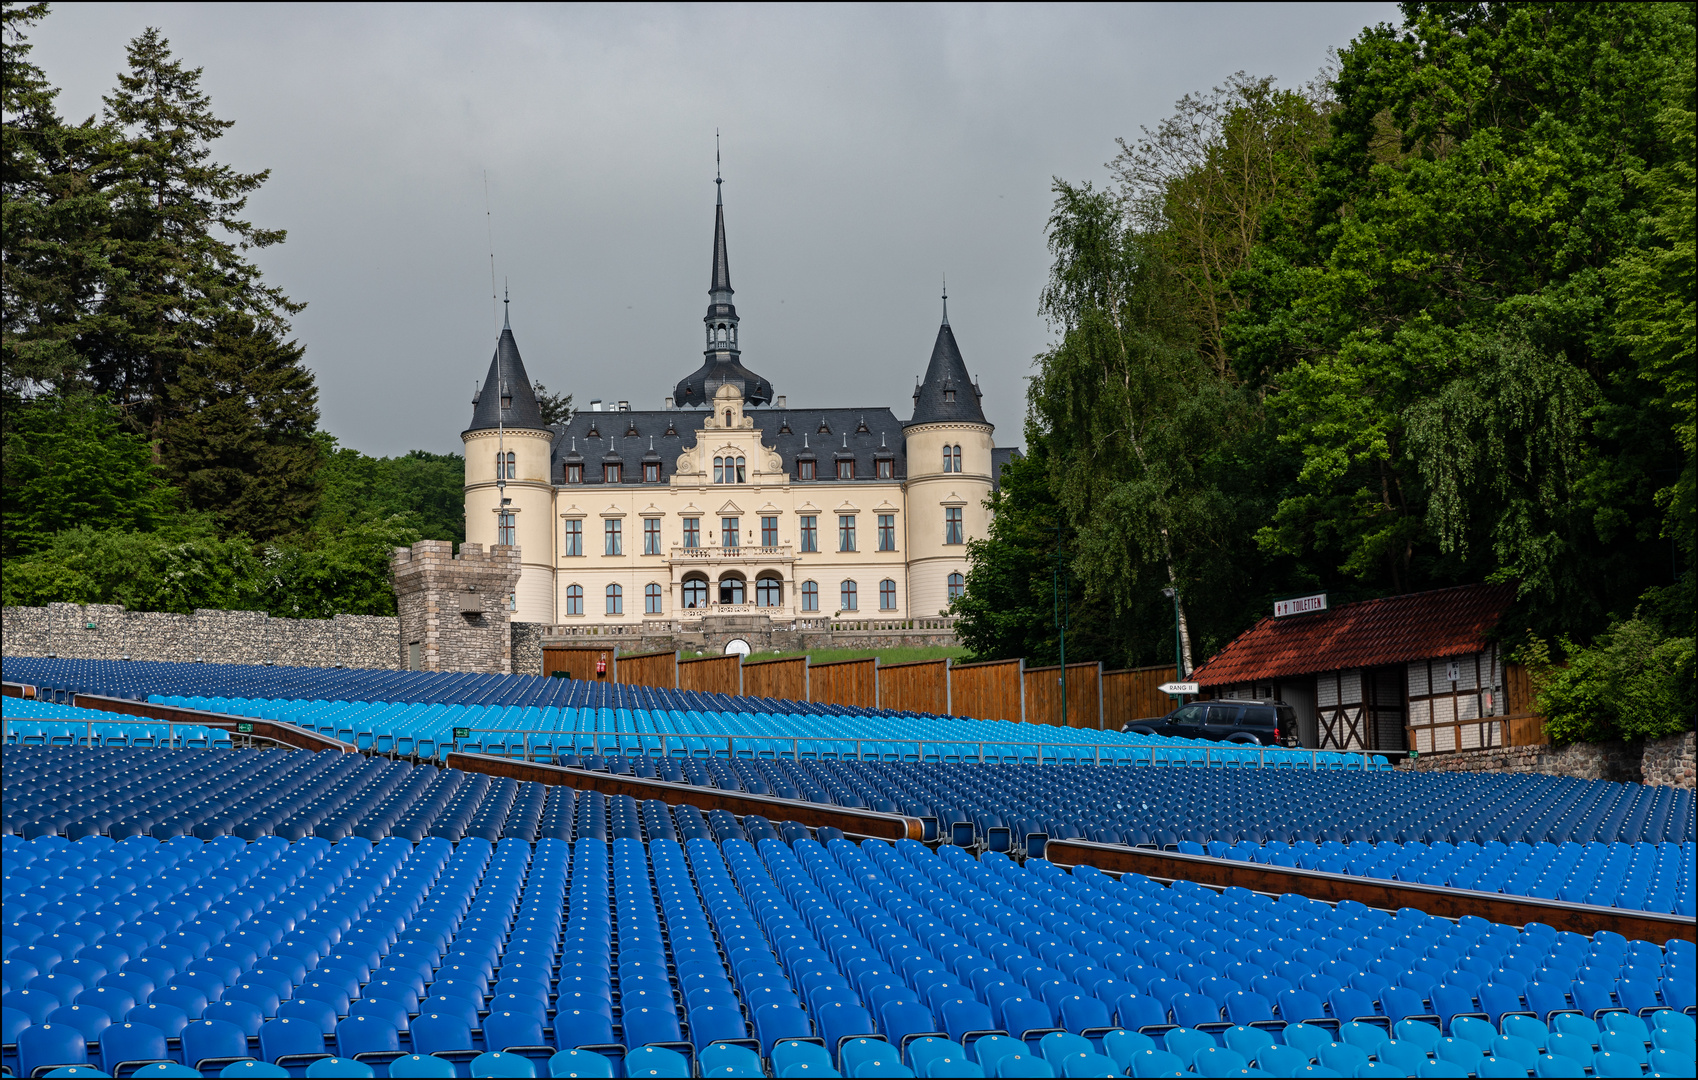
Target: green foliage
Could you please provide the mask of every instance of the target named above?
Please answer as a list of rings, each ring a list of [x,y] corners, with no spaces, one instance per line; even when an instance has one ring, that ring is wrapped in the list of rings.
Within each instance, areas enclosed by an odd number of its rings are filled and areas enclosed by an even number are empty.
[[[533,385],[533,392],[537,400],[543,426],[550,426],[570,421],[574,413],[571,394],[552,393],[541,383],[536,381]]]
[[[247,609],[257,608],[263,585],[263,567],[246,537],[220,538],[209,520],[199,516],[187,516],[155,532],[132,532],[115,529],[72,528],[54,534],[49,544],[32,555],[6,560],[2,590],[5,604],[37,606],[52,602],[121,604],[130,610],[188,613],[198,608]]]
[[[1682,118],[1690,131],[1692,9],[1667,5],[1408,5],[1403,26],[1368,29],[1341,54],[1330,140],[1318,149],[1307,222],[1290,243],[1265,242],[1240,278],[1252,301],[1230,321],[1225,340],[1241,370],[1265,372],[1282,440],[1303,459],[1298,481],[1258,536],[1265,550],[1336,568],[1369,589],[1396,592],[1488,578],[1518,581],[1528,620],[1543,632],[1590,635],[1657,579],[1660,506],[1680,502],[1663,476],[1686,475],[1676,423],[1691,400],[1691,309],[1690,202],[1690,143],[1679,143]]]
[[[1635,618],[1619,622],[1585,648],[1565,642],[1568,666],[1552,670],[1536,702],[1546,718],[1546,732],[1557,742],[1660,738],[1692,729],[1698,702],[1698,658],[1693,637],[1668,637],[1650,620]]]
[[[318,417],[316,387],[311,373],[299,365],[303,350],[297,343],[280,341],[273,330],[246,318],[231,318],[214,331],[209,342],[180,367],[176,382],[170,387],[171,415],[163,430],[162,463],[191,508],[211,513],[226,533],[243,532],[262,540],[299,531],[318,506],[320,445],[312,439]]]
[[[12,572],[11,559],[52,547],[55,535],[69,529],[150,531],[173,515],[175,496],[152,461],[147,442],[123,428],[117,411],[104,401],[86,394],[72,394],[5,403],[3,541],[8,581]]]
[[[58,93],[38,66],[29,61],[26,29],[46,16],[47,3],[5,3],[0,18],[0,202],[0,255],[5,269],[0,278],[0,393],[25,397],[35,385],[64,383],[84,367],[73,339],[104,322],[97,302],[111,282],[108,191],[114,182],[113,161],[118,156],[112,131],[102,124],[67,125],[54,107]]]
[[[323,529],[396,518],[417,533],[417,538],[464,542],[465,533],[464,508],[464,457],[416,450],[395,458],[373,458],[350,448],[339,447],[333,437],[322,432],[315,437],[325,461],[319,473],[324,485],[314,528]]]
[[[331,529],[315,529],[289,542],[269,544],[260,549],[266,575],[261,591],[262,606],[272,615],[291,618],[329,618],[337,614],[395,615],[396,603],[390,576],[390,561],[394,548],[408,545],[421,538],[416,529],[400,516],[388,519],[357,521]]]

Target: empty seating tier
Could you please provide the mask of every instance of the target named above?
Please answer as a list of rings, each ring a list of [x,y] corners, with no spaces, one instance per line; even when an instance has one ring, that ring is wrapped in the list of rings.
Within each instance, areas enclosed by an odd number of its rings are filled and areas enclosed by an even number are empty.
[[[1691,1075],[1693,948],[1433,916],[1108,875],[918,844],[768,839],[562,839],[286,840],[19,837],[5,836],[4,1064],[16,1075],[68,1065],[159,1074],[334,1075],[634,1075],[1068,1076],[1262,1073],[1334,1075]]]

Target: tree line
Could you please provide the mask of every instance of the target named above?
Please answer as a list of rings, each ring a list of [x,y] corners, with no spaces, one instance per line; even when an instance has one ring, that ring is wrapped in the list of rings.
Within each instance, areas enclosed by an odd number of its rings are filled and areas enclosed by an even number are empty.
[[[1274,598],[1326,591],[1334,603],[1489,580],[1518,587],[1503,644],[1537,667],[1557,738],[1656,734],[1691,727],[1694,708],[1694,147],[1694,26],[1690,5],[1411,2],[1397,24],[1365,28],[1310,85],[1289,89],[1247,74],[1182,100],[1168,120],[1125,141],[1101,181],[1056,179],[1048,235],[1054,265],[1039,305],[1055,336],[1029,383],[1025,457],[1004,472],[989,536],[973,545],[959,632],[976,655],[1055,661],[1062,602],[1069,621],[1067,657],[1124,665],[1201,662],[1269,611]]]
[[[199,84],[203,69],[186,66],[157,28],[148,28],[128,45],[127,62],[99,115],[69,123],[56,108],[57,89],[29,56],[28,30],[48,15],[48,5],[6,3],[0,25],[0,179],[3,216],[0,345],[0,435],[5,439],[1,589],[6,605],[60,601],[121,603],[135,610],[256,609],[291,617],[394,613],[387,563],[391,548],[423,538],[463,540],[462,459],[420,451],[378,460],[341,446],[318,426],[317,387],[288,321],[305,307],[265,280],[252,253],[285,242],[285,230],[257,226],[244,216],[247,201],[269,172],[242,173],[215,160],[212,146],[233,123],[217,116]]]

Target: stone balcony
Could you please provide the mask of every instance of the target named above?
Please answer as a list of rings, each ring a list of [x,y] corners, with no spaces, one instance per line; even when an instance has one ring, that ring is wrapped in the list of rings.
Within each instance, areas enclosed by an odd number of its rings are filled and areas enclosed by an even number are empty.
[[[674,546],[670,548],[669,563],[682,569],[724,565],[770,565],[778,563],[790,563],[795,561],[795,552],[792,545],[785,544],[774,546],[742,546],[734,547],[712,546],[694,547]]]

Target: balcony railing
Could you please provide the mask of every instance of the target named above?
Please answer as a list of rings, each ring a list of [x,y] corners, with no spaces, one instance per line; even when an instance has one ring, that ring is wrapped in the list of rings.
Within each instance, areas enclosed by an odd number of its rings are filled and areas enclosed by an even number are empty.
[[[792,545],[784,544],[773,546],[712,546],[690,547],[674,545],[671,549],[670,560],[680,563],[757,562],[791,561],[795,558]]]

